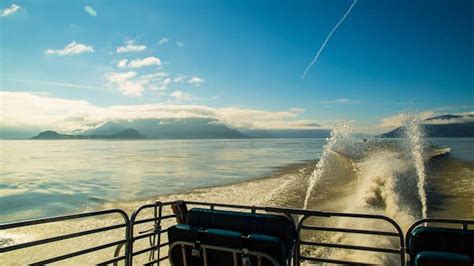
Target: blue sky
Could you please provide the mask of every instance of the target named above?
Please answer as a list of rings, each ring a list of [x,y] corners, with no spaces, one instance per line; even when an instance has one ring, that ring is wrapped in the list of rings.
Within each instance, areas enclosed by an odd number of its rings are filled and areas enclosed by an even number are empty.
[[[177,112],[179,106],[192,115],[201,114],[204,108],[236,127],[286,127],[309,127],[317,123],[328,128],[338,119],[353,120],[361,130],[380,131],[380,122],[409,110],[416,110],[427,114],[473,112],[474,70],[474,1],[395,1],[359,0],[345,20],[335,32],[303,81],[300,77],[331,30],[351,4],[351,0],[321,1],[9,1],[0,2],[0,88],[2,92],[2,124],[14,127],[38,127],[40,124],[27,124],[26,119],[45,121],[40,127],[52,126],[57,121],[83,113],[91,117],[94,111],[121,106],[130,112],[137,112],[132,107],[156,106]],[[44,101],[41,110],[25,107],[20,110],[21,103]],[[243,120],[263,120],[247,126]],[[123,117],[115,113],[103,119]],[[76,108],[59,107],[63,102]],[[72,129],[74,124],[59,128]],[[43,113],[39,118],[31,114]]]

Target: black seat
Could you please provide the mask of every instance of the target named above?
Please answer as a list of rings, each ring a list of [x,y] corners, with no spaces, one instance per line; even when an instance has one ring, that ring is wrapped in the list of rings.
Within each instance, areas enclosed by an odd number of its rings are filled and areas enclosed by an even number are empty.
[[[211,228],[228,230],[240,232],[244,235],[260,234],[275,237],[279,239],[284,243],[286,254],[290,255],[297,237],[295,226],[293,222],[288,217],[279,215],[249,213],[232,211],[214,210],[199,208],[192,208],[187,215],[187,224],[189,225],[207,228]]]
[[[247,256],[251,265],[273,266],[278,265],[285,265],[286,255],[284,244],[276,237],[255,234],[247,236],[242,235],[240,232],[218,229],[207,229],[183,224],[179,224],[169,228],[168,233],[168,237],[170,245],[169,256],[172,265],[186,265],[199,266],[204,265],[204,258],[207,262],[207,265],[237,265],[235,266],[243,265],[243,258],[244,249],[249,252]],[[260,257],[260,265],[258,262],[258,257]],[[215,248],[207,248],[212,245]],[[205,247],[207,252],[202,251]],[[237,255],[234,257],[234,251]],[[257,256],[263,254],[263,256]]]
[[[430,227],[417,227],[407,237],[407,251],[411,259],[411,265],[432,265],[426,262],[433,261],[433,258],[442,257],[447,261],[451,258],[456,259],[461,256],[470,258],[470,260],[474,259],[474,231],[468,230],[446,228]]]

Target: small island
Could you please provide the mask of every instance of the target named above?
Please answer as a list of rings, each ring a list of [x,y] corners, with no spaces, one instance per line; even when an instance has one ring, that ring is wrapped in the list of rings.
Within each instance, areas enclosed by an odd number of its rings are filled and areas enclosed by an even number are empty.
[[[113,134],[107,135],[79,135],[61,134],[55,131],[47,130],[49,131],[44,131],[33,137],[30,139],[47,140],[70,139],[143,139],[147,138],[140,134],[141,133],[134,129],[125,129]]]

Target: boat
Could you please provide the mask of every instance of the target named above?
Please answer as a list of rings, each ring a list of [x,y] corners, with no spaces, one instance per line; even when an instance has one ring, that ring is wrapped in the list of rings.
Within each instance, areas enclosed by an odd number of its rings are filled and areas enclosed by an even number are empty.
[[[396,265],[418,266],[435,265],[474,265],[474,220],[444,219],[427,218],[416,221],[405,233],[393,219],[382,215],[330,212],[304,209],[238,205],[180,200],[167,202],[157,202],[141,206],[129,216],[123,209],[111,209],[4,224],[0,224],[0,233],[10,230],[46,225],[77,220],[99,219],[104,216],[115,216],[121,223],[47,237],[0,247],[0,255],[11,261],[15,260],[13,253],[23,250],[42,247],[86,236],[94,236],[98,239],[108,231],[121,229],[119,238],[107,243],[95,244],[91,247],[81,248],[62,254],[53,256],[44,251],[44,259],[27,262],[31,265],[43,265],[55,263],[66,263],[72,259],[86,256],[95,259],[92,264],[103,265],[182,265],[186,266],[207,265],[234,265],[249,266],[318,264],[353,265],[374,265],[378,262],[362,261],[354,261],[327,257],[306,251],[312,248],[322,248],[387,254],[396,258]],[[334,241],[321,241],[307,236],[320,233],[331,234],[351,234],[386,238],[392,246],[385,247],[363,244],[350,245]],[[386,225],[387,230],[355,227],[342,227],[332,223],[318,223],[324,219],[351,219],[365,225],[364,221],[370,220]],[[97,252],[108,257],[96,256]]]

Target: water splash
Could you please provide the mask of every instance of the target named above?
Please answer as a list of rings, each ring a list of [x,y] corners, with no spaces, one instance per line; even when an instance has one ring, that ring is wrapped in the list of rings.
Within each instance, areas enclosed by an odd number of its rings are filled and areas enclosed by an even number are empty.
[[[347,140],[352,133],[352,128],[347,122],[341,121],[331,130],[331,134],[326,144],[323,148],[323,152],[320,159],[316,165],[315,169],[309,178],[309,184],[307,189],[303,208],[307,210],[309,200],[312,192],[315,186],[319,181],[323,175],[327,170],[329,163],[329,158],[330,154],[335,146],[341,143],[342,140]]]
[[[409,145],[411,154],[414,164],[418,178],[418,182],[417,184],[419,197],[421,202],[422,208],[422,218],[427,218],[427,199],[425,187],[426,185],[426,174],[424,160],[424,145],[425,147],[424,138],[424,133],[423,129],[421,125],[421,118],[415,114],[411,114],[408,118],[405,125],[405,135]]]

